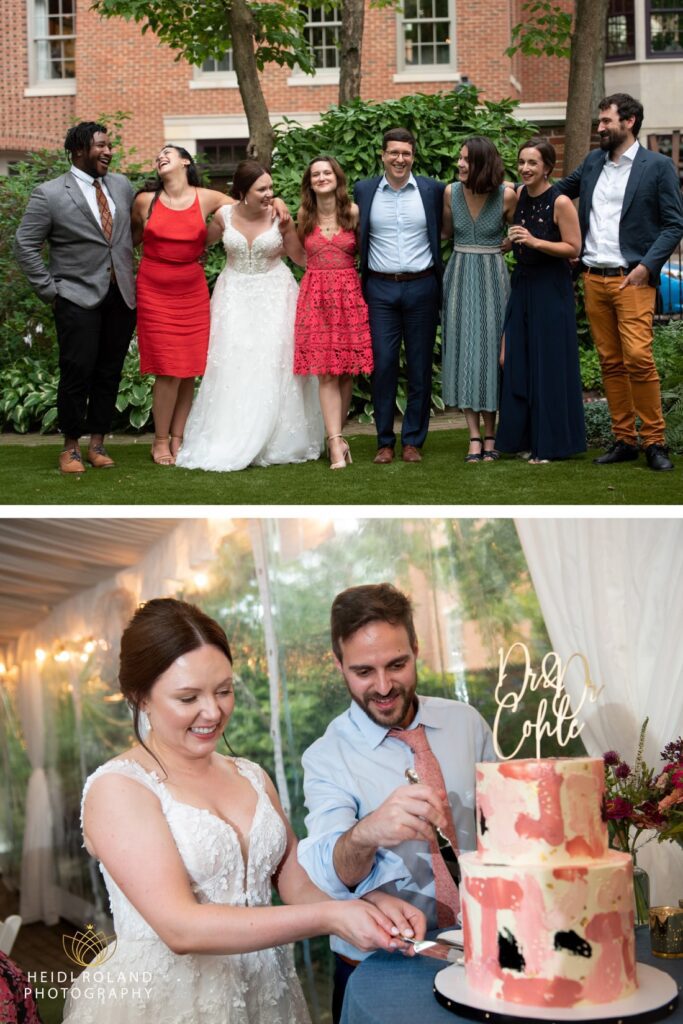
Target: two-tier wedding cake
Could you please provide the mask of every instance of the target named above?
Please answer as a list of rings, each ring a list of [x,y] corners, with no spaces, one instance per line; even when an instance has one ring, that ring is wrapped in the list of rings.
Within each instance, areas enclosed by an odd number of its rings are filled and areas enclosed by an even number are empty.
[[[477,764],[477,852],[461,855],[462,899],[466,978],[472,988],[508,1002],[541,1007],[571,1007],[604,1003],[629,996],[636,990],[632,866],[630,855],[609,850],[605,812],[603,763],[600,759],[580,758],[572,759],[533,759]]]

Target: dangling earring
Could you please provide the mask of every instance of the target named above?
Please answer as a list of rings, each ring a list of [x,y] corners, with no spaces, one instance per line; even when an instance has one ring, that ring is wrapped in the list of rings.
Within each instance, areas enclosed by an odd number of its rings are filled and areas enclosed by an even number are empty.
[[[152,725],[148,713],[143,710],[139,710],[138,721],[139,729],[144,739],[148,733],[152,731]]]
[[[243,202],[245,206],[248,205],[247,197],[245,196],[243,200]]]

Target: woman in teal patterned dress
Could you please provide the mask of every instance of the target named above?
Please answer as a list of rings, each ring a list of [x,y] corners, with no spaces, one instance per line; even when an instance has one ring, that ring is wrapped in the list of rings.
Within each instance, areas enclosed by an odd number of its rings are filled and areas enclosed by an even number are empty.
[[[442,321],[442,366],[444,403],[462,409],[468,425],[470,442],[466,462],[493,461],[499,457],[495,449],[495,423],[499,392],[499,358],[504,317],[509,290],[508,273],[501,250],[507,223],[511,222],[516,202],[514,189],[503,184],[504,172],[502,160],[494,144],[484,137],[471,137],[462,145],[458,162],[458,181],[446,187],[444,198],[443,236],[454,238],[453,253],[445,270]],[[483,418],[484,439],[480,435],[480,422]]]

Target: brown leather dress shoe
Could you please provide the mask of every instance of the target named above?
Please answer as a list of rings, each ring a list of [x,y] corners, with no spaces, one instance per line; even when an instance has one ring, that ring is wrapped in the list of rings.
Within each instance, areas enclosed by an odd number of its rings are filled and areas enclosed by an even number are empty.
[[[422,456],[420,451],[416,446],[410,445],[404,445],[402,451],[402,460],[405,462],[416,463],[422,461]]]
[[[394,449],[389,446],[384,446],[379,448],[373,460],[374,464],[388,464],[392,462],[394,458]]]
[[[114,460],[107,453],[103,445],[91,445],[88,449],[87,460],[92,467],[104,469],[111,468],[115,466]]]
[[[79,448],[68,448],[61,452],[59,458],[59,468],[61,473],[66,474],[81,474],[85,472],[85,467],[83,463],[81,453]]]

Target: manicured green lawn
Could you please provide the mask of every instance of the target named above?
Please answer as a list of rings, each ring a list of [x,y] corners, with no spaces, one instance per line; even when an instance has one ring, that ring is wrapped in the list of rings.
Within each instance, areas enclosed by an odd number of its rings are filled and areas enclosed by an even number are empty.
[[[442,430],[430,434],[421,464],[405,464],[399,460],[387,466],[376,466],[371,462],[376,448],[374,436],[357,436],[350,439],[354,461],[346,470],[331,472],[325,459],[307,464],[252,468],[236,473],[210,473],[154,466],[145,445],[124,442],[109,446],[118,464],[113,470],[97,471],[90,469],[80,478],[61,476],[57,468],[59,445],[0,446],[0,492],[2,504],[23,505],[337,505],[577,505],[670,505],[683,503],[683,456],[674,472],[656,473],[647,468],[643,454],[637,462],[600,468],[591,463],[596,451],[568,461],[532,467],[515,458],[503,458],[497,463],[464,464],[467,436],[464,430]]]

